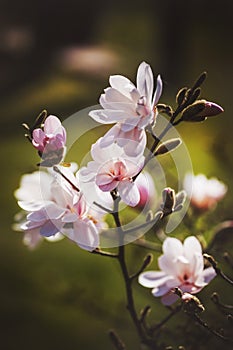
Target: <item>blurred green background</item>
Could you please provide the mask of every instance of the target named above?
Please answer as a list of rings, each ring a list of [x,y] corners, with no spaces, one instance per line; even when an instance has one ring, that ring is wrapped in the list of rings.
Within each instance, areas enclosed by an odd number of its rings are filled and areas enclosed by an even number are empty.
[[[22,243],[22,235],[11,230],[14,215],[18,210],[13,194],[23,173],[33,171],[38,158],[23,137],[22,122],[32,123],[40,111],[45,108],[52,114],[59,116],[62,120],[81,109],[98,103],[99,95],[108,84],[109,74],[123,74],[134,80],[136,69],[143,59],[151,65],[155,75],[161,73],[165,88],[160,102],[174,103],[175,94],[180,87],[190,84],[204,69],[209,73],[203,89],[203,98],[215,101],[224,107],[225,113],[202,124],[180,125],[179,131],[190,152],[195,173],[202,172],[210,176],[216,176],[228,185],[229,190],[226,197],[219,207],[214,219],[215,223],[233,218],[232,181],[233,162],[232,151],[232,133],[233,129],[232,108],[232,18],[233,4],[232,0],[212,1],[137,0],[126,1],[34,0],[0,0],[0,105],[1,123],[0,134],[1,166],[1,224],[0,247],[0,343],[3,350],[72,349],[114,349],[107,335],[109,328],[115,328],[125,341],[128,350],[139,349],[133,327],[125,311],[124,291],[118,266],[115,262],[83,251],[67,240],[55,244],[43,243],[35,252],[30,252]],[[210,306],[209,319],[217,327],[226,324],[209,300],[212,291],[219,290],[225,302],[230,303],[230,290],[227,285],[215,281],[199,295]],[[155,310],[152,316],[157,321],[165,316],[167,312],[147,291],[137,285],[136,292],[139,307],[149,303],[153,305]],[[186,316],[180,316],[176,322],[170,323],[170,337],[166,338],[165,345],[187,345],[187,340],[177,325],[187,322]],[[199,345],[195,344],[186,349],[205,349],[207,345],[217,349],[222,347],[221,342],[202,333],[199,328],[194,328],[192,339],[202,336]],[[139,257],[145,255],[142,250],[136,247],[127,249],[131,269],[140,265]],[[221,257],[225,247],[217,255],[224,268],[228,268]]]

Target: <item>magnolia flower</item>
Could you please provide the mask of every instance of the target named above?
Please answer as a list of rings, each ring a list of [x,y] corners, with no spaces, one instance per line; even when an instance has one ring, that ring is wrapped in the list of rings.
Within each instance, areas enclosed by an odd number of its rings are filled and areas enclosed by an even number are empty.
[[[212,267],[204,268],[204,262],[202,254],[202,249],[200,244],[196,237],[192,236],[186,238],[183,244],[177,238],[166,238],[163,244],[163,255],[159,257],[158,264],[161,271],[148,271],[139,275],[139,283],[145,287],[152,288],[152,294],[156,297],[162,297],[161,302],[166,305],[170,305],[177,300],[178,296],[172,292],[173,288],[178,287],[182,292],[186,292],[192,294],[198,293],[203,288],[217,275]]]
[[[19,206],[28,212],[25,222],[21,225],[21,229],[25,232],[27,240],[30,240],[30,244],[35,245],[40,236],[45,237],[53,237],[59,233],[61,233],[77,243],[82,248],[86,250],[94,250],[99,244],[99,231],[103,228],[102,221],[103,213],[96,212],[88,206],[84,196],[79,190],[76,178],[70,169],[61,167],[65,174],[65,178],[56,173],[55,179],[53,179],[47,192],[47,197],[39,198],[38,201],[33,196],[31,201],[24,200],[18,202]],[[23,196],[26,196],[26,192],[24,188]]]
[[[44,171],[37,171],[30,174],[23,175],[20,182],[20,186],[14,193],[20,207],[25,210],[25,216],[21,213],[16,216],[20,216],[19,223],[13,226],[16,231],[21,230],[21,227],[25,219],[26,212],[31,210],[32,206],[35,210],[39,208],[44,205],[45,202],[52,200],[51,185],[54,179],[52,175]],[[26,231],[24,235],[23,242],[28,248],[33,249],[43,240],[43,236],[35,230],[30,231]],[[49,241],[55,242],[61,240],[64,236],[59,233],[51,237],[44,237]]]
[[[114,143],[104,148],[100,147],[101,138],[91,148],[92,161],[88,163],[87,167],[80,169],[80,178],[82,182],[87,183],[95,182],[101,191],[106,192],[110,192],[117,189],[123,201],[130,206],[136,206],[140,200],[140,193],[137,184],[133,181],[133,177],[139,173],[143,166],[144,158],[141,153],[139,157],[130,157],[126,155],[123,148]]]
[[[55,116],[51,115],[46,118],[43,128],[44,129],[40,128],[34,129],[32,135],[32,143],[34,147],[38,150],[39,154],[43,160],[41,165],[46,166],[52,166],[61,162],[64,153],[66,140],[66,132],[64,127],[62,126],[60,120]]]
[[[208,210],[215,207],[218,201],[222,199],[226,193],[227,189],[226,185],[215,178],[207,179],[205,175],[201,174],[194,176],[191,174],[186,174],[184,181],[184,188],[188,195],[191,200],[191,205],[196,208],[200,210]]]
[[[147,63],[142,62],[138,68],[137,77],[137,85],[135,86],[130,80],[123,76],[119,75],[110,76],[109,82],[111,87],[106,88],[101,96],[99,101],[103,109],[91,111],[89,114],[92,118],[98,122],[105,124],[110,124],[117,123],[117,127],[113,127],[110,132],[105,137],[113,137],[116,142],[118,142],[120,129],[121,133],[120,137],[126,139],[130,138],[139,142],[141,138],[145,142],[144,128],[150,125],[154,124],[157,114],[156,105],[162,93],[162,81],[160,76],[157,77],[157,83],[155,92],[153,96],[154,86],[154,80],[151,68]],[[136,128],[137,131],[130,134],[129,132]]]

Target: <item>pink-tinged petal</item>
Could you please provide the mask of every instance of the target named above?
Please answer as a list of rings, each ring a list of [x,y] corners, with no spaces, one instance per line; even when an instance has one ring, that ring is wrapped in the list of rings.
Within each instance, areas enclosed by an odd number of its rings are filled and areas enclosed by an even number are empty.
[[[86,221],[88,222],[78,221],[74,222],[74,226],[73,230],[69,230],[69,231],[66,235],[83,249],[84,249],[88,251],[92,251],[99,246],[99,237],[97,228],[91,220]]]
[[[32,141],[34,146],[36,147],[38,145],[43,145],[44,137],[45,139],[45,134],[43,130],[39,128],[35,129],[33,131],[32,137],[33,135],[33,141]]]
[[[145,272],[140,274],[138,280],[139,284],[140,284],[145,287],[149,288],[153,288],[157,287],[162,284],[164,284],[169,277],[163,272],[161,271],[147,271]]]
[[[145,96],[147,98],[147,102],[149,102],[152,100],[153,86],[153,74],[151,68],[147,63],[143,62],[142,62],[139,67],[138,69],[137,76],[137,88],[141,96]]]
[[[47,117],[44,124],[44,132],[47,134],[56,134],[60,133],[62,126],[60,120],[55,116],[51,115]]]
[[[153,99],[152,103],[152,107],[154,107],[158,102],[162,93],[162,91],[163,85],[162,80],[160,75],[158,75],[157,80],[156,88]]]
[[[171,305],[176,302],[179,298],[177,295],[172,292],[170,292],[168,293],[161,298],[161,302],[165,305],[167,306]]]
[[[107,124],[111,124],[119,122],[124,120],[125,118],[125,116],[124,111],[115,110],[109,109],[104,109],[102,110],[94,110],[89,113],[89,116],[96,121],[100,123]]]
[[[103,184],[99,185],[97,184],[99,188],[104,192],[110,192],[116,188],[118,186],[119,182],[115,180],[112,180],[112,181],[106,184]]]
[[[48,221],[41,226],[40,230],[40,234],[43,236],[48,237],[54,235],[59,232],[61,227],[60,226],[59,224],[59,228],[56,221],[55,223],[49,220],[50,221]]]
[[[118,186],[118,190],[121,197],[124,202],[128,205],[133,207],[137,205],[139,203],[140,199],[140,194],[137,185],[133,182],[125,180],[126,181],[121,181]]]

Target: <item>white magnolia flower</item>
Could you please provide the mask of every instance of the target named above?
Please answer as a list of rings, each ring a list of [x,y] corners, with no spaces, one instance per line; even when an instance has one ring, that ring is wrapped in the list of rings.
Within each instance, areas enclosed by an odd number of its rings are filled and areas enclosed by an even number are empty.
[[[106,88],[101,96],[99,101],[103,109],[91,111],[89,114],[94,120],[103,124],[112,124],[117,123],[117,126],[113,127],[105,136],[104,139],[107,138],[114,139],[117,143],[119,139],[131,139],[145,144],[146,137],[144,128],[149,125],[153,125],[157,115],[156,105],[162,93],[162,81],[160,76],[157,77],[157,83],[155,93],[154,90],[154,80],[151,68],[147,63],[142,62],[139,67],[137,73],[137,82],[136,87],[131,81],[125,77],[120,75],[114,75],[109,77],[110,87]],[[126,151],[132,151],[132,148]]]
[[[136,206],[140,200],[140,193],[137,184],[133,181],[133,177],[139,173],[143,166],[144,162],[144,157],[141,153],[139,157],[130,157],[126,155],[123,148],[114,143],[104,148],[100,147],[101,139],[99,139],[91,148],[92,161],[88,163],[87,167],[80,169],[80,178],[81,182],[86,183],[94,182],[102,192],[110,192],[117,189],[123,201],[130,206]]]
[[[196,237],[192,236],[186,238],[183,244],[177,238],[166,238],[163,244],[163,255],[159,257],[158,264],[161,271],[148,271],[139,275],[139,283],[145,287],[152,288],[152,294],[156,297],[162,297],[161,302],[166,305],[169,305],[173,303],[177,300],[178,296],[172,292],[172,289],[176,287],[180,288],[183,292],[187,292],[191,294],[197,293],[209,283],[216,275],[215,270],[211,267],[204,269],[204,260],[202,254],[202,249],[200,244]]]
[[[214,207],[217,203],[217,202],[223,198],[227,191],[226,185],[215,178],[206,179],[208,178],[205,175],[201,174],[195,176],[191,174],[186,174],[184,181],[184,188],[187,194],[191,200],[191,204],[196,208],[202,210],[208,210]]]
[[[45,202],[52,200],[51,185],[54,180],[53,176],[51,174],[44,171],[37,171],[30,174],[26,174],[22,176],[20,182],[20,186],[14,193],[20,207],[28,212],[33,206],[34,210],[43,206]],[[43,240],[43,236],[38,232],[34,230],[30,232],[25,232],[23,240],[24,244],[29,247],[27,248],[33,249]],[[51,237],[44,237],[49,241],[53,242],[61,240],[64,236],[58,233]],[[25,221],[25,215],[20,215],[21,219],[20,220],[21,224]],[[13,226],[20,230],[21,225],[17,224]]]
[[[77,243],[80,247],[86,250],[94,250],[99,244],[99,232],[103,227],[102,221],[103,213],[95,212],[87,203],[83,194],[77,190],[78,186],[77,179],[69,168],[59,167],[65,175],[66,179],[59,174],[55,173],[54,176],[42,172],[42,178],[49,180],[46,184],[47,188],[46,195],[34,197],[28,193],[25,186],[16,192],[19,199],[31,199],[18,201],[19,206],[23,209],[27,211],[27,220],[21,225],[21,229],[25,232],[25,242],[32,247],[35,246],[41,237],[54,237],[61,233]],[[43,181],[34,182],[39,187],[43,187]],[[33,175],[37,180],[41,177]]]

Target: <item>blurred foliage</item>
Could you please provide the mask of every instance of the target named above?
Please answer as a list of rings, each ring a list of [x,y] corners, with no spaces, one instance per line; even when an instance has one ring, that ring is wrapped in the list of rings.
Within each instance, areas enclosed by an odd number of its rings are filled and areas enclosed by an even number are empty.
[[[215,101],[224,107],[225,113],[218,118],[209,120],[201,124],[183,124],[178,130],[191,155],[195,173],[202,172],[210,176],[216,176],[228,185],[228,194],[213,215],[213,224],[232,219],[233,192],[232,175],[233,166],[232,147],[232,79],[230,74],[232,62],[232,1],[226,0],[220,2],[172,0],[155,1],[104,1],[90,2],[78,0],[63,0],[31,1],[1,0],[0,5],[0,71],[1,75],[0,90],[1,136],[0,143],[2,168],[0,258],[0,311],[1,345],[4,350],[53,349],[112,349],[107,333],[110,328],[115,328],[130,349],[139,349],[131,322],[126,315],[124,291],[119,269],[115,262],[83,251],[67,240],[53,244],[45,242],[34,252],[28,251],[22,244],[22,235],[11,230],[14,215],[18,210],[13,194],[23,173],[33,171],[38,160],[34,152],[23,138],[22,122],[32,123],[37,114],[44,108],[63,119],[83,108],[98,103],[99,95],[108,84],[108,75],[120,73],[134,79],[136,69],[140,61],[144,60],[151,64],[155,74],[161,73],[164,81],[164,91],[161,101],[172,104],[179,88],[193,81],[200,72],[207,70],[209,74],[203,89],[203,97]],[[223,344],[194,325],[186,316],[181,314],[167,324],[165,329],[169,328],[164,346],[184,345],[187,350],[198,349],[222,349]],[[214,328],[222,327],[229,328],[226,318],[218,312],[209,297],[213,291],[219,291],[222,300],[229,304],[231,293],[228,285],[217,278],[199,294],[208,311],[203,315]],[[135,285],[138,309],[147,304],[154,306],[150,318],[157,322],[165,316],[167,311],[149,292]],[[79,161],[88,149],[89,142],[95,139],[97,134],[93,131],[79,140],[80,152],[71,149],[70,155]],[[138,266],[145,253],[142,249],[134,246],[127,248],[129,263],[133,271]],[[232,239],[227,238],[223,246],[213,251],[227,273],[232,273],[222,257],[223,250],[232,248]],[[199,218],[198,232],[193,228],[189,229],[193,235],[205,230],[207,241],[211,235],[210,218]],[[183,223],[174,234],[183,237],[188,230]],[[169,156],[163,166],[169,165]],[[93,48],[100,50],[93,55]],[[79,52],[75,48],[88,50]],[[152,268],[157,266],[155,258]]]

